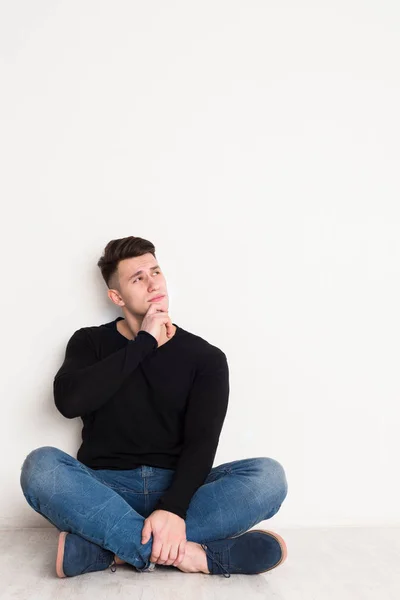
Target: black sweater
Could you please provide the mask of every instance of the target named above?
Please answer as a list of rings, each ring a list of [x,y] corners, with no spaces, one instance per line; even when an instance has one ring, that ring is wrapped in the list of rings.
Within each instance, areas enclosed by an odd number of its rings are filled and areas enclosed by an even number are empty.
[[[56,374],[53,385],[55,405],[65,418],[79,417],[83,420],[82,443],[77,453],[77,459],[91,469],[133,469],[141,465],[147,465],[175,470],[172,482],[154,509],[168,510],[186,519],[186,513],[193,495],[204,482],[212,467],[228,405],[229,389],[229,369],[225,353],[215,346],[173,323],[177,327],[175,336],[159,347],[156,338],[148,332],[140,330],[134,340],[129,340],[118,331],[116,323],[124,317],[118,317],[113,321],[97,326],[84,327],[77,330],[68,341],[64,362]]]

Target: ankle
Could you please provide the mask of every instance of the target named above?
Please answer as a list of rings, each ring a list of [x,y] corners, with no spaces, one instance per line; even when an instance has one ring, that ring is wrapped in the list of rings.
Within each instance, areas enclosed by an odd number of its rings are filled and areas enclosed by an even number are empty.
[[[205,550],[201,546],[201,544],[194,542],[188,542],[186,546],[186,551],[184,559],[178,567],[181,571],[188,572],[200,572],[208,574],[210,573],[208,566],[207,556]]]
[[[114,559],[116,564],[124,564],[125,562],[125,561],[121,559],[116,555],[114,555]]]

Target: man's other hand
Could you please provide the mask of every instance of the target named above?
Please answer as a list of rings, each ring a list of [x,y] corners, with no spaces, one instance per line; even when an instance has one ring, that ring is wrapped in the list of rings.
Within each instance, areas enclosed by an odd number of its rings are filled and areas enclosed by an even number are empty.
[[[184,519],[174,513],[164,510],[159,509],[150,514],[145,520],[142,532],[142,543],[147,543],[152,533],[153,537],[152,550],[150,561],[157,564],[172,565],[177,567],[182,561],[185,555],[186,539],[186,524]]]

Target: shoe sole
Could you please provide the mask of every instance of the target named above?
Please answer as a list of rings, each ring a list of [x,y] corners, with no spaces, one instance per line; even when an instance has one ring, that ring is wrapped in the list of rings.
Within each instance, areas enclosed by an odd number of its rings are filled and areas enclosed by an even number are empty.
[[[61,578],[65,578],[66,576],[64,572],[62,567],[63,563],[65,544],[66,537],[69,533],[64,531],[60,533],[58,543],[57,553],[56,560],[56,570],[57,576]]]
[[[255,573],[256,574],[264,573],[275,568],[281,564],[286,560],[287,556],[287,547],[286,543],[282,537],[278,534],[274,532],[268,530],[258,529],[253,529],[246,532],[247,534],[251,534],[253,531],[263,533],[272,537],[276,539],[281,547],[282,553],[281,559],[277,563],[271,567],[262,571]]]

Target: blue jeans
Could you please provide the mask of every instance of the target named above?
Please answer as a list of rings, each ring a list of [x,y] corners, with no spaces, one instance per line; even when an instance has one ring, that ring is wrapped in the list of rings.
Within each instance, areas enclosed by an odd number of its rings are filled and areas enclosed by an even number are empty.
[[[146,571],[154,565],[150,560],[153,536],[145,544],[141,544],[141,534],[145,518],[151,514],[157,501],[169,487],[175,470],[143,465],[137,468],[126,470],[92,469],[58,448],[49,445],[33,449],[26,457],[21,468],[20,484],[28,504],[61,531],[71,532],[110,551],[139,571]],[[236,537],[263,520],[271,518],[279,509],[287,494],[287,483],[284,470],[279,462],[272,458],[258,457],[232,461],[212,468],[204,483],[199,487],[191,499],[186,518],[186,540],[199,543]]]

